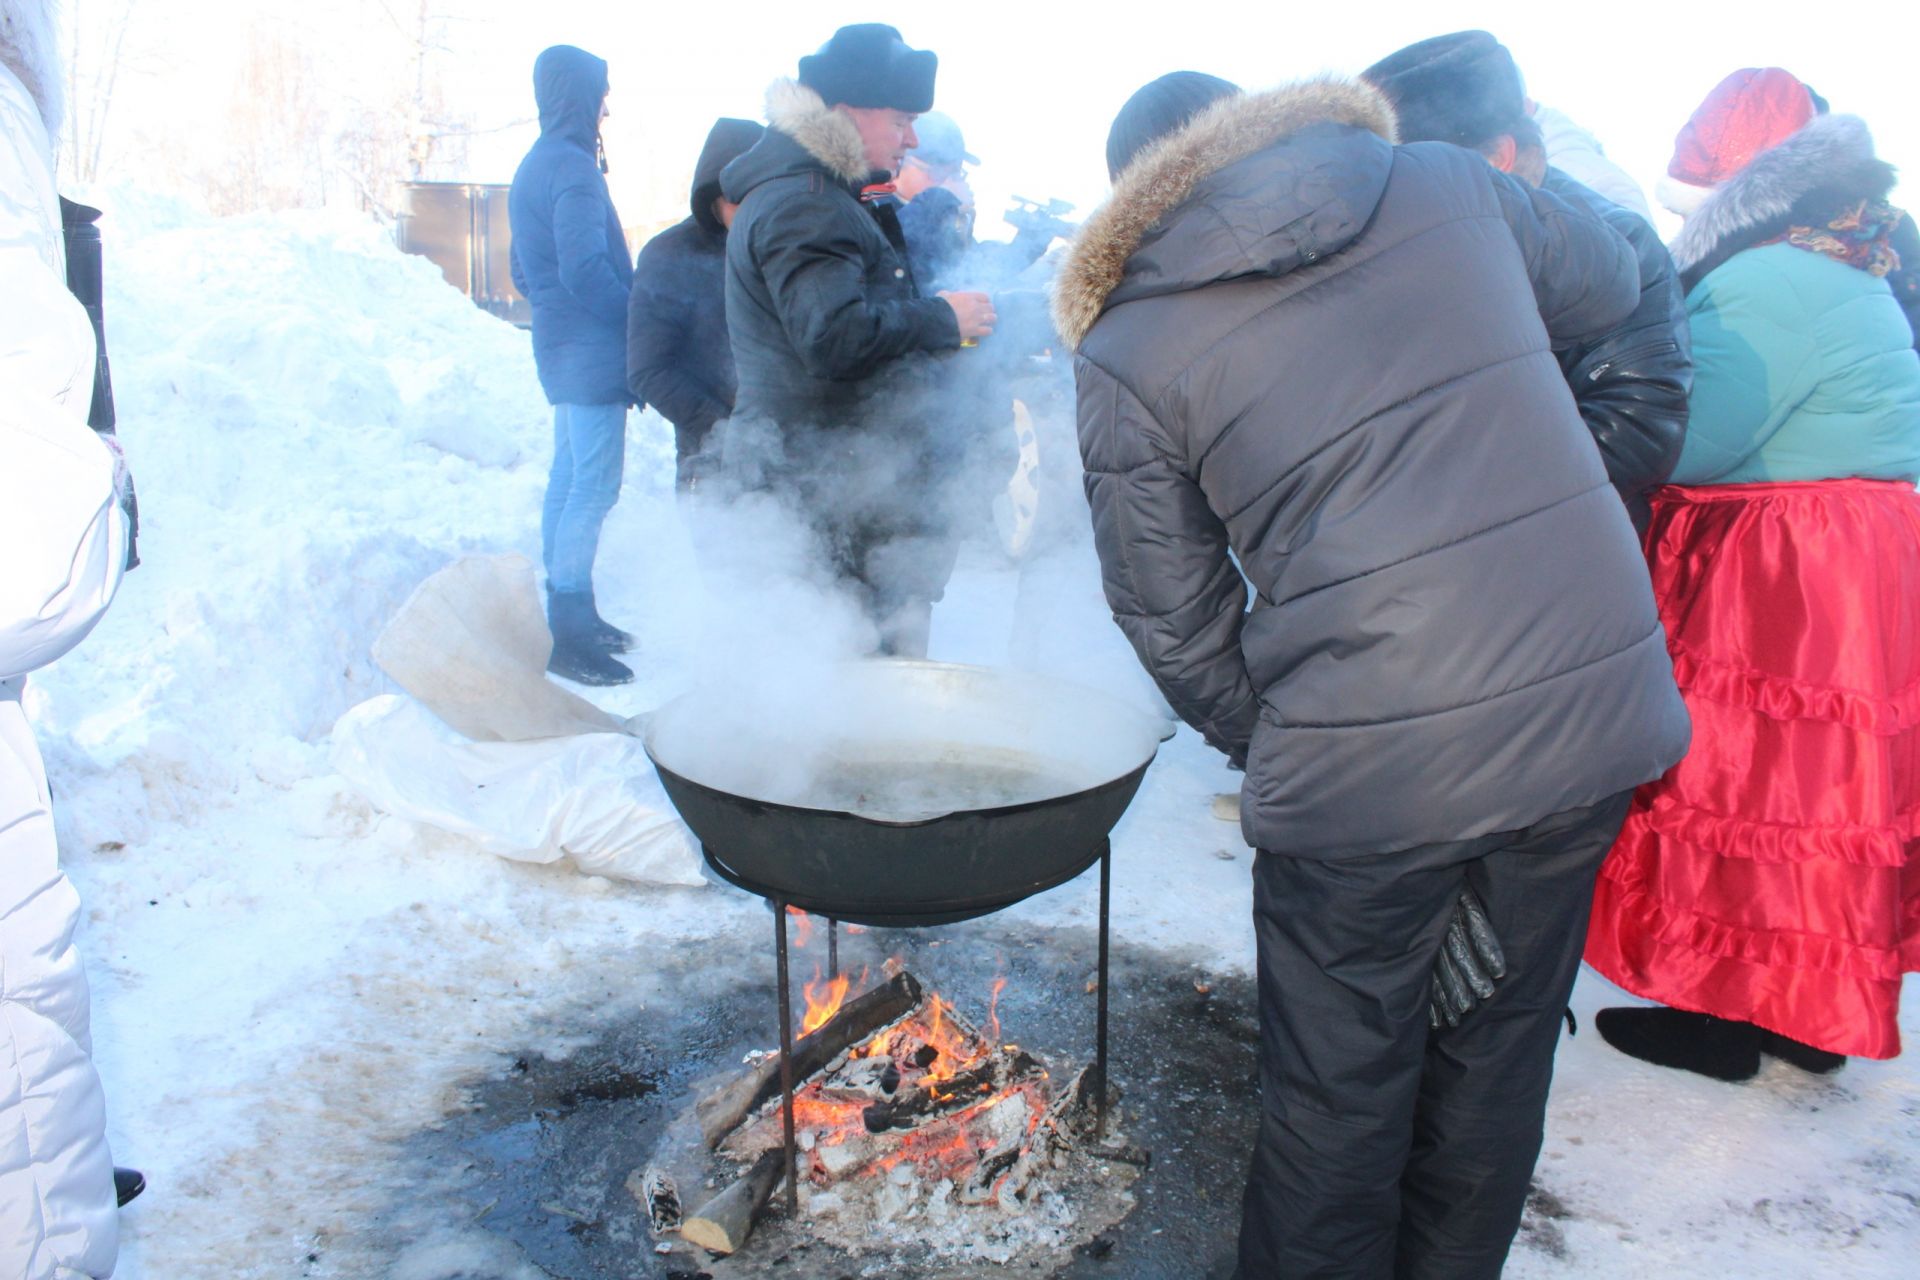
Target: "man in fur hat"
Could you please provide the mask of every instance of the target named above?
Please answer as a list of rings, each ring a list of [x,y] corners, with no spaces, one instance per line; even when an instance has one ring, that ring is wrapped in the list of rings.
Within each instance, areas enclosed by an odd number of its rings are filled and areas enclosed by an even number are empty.
[[[1539,1146],[1560,1019],[1577,970],[1595,875],[1638,784],[1660,776],[1684,751],[1689,731],[1635,535],[1570,399],[1552,348],[1604,335],[1630,313],[1640,293],[1632,248],[1595,216],[1509,178],[1456,146],[1398,145],[1392,105],[1367,84],[1324,78],[1257,94],[1218,93],[1186,78],[1169,103],[1130,102],[1108,150],[1122,168],[1109,203],[1089,219],[1057,279],[1056,322],[1075,353],[1081,451],[1105,590],[1116,619],[1175,711],[1246,772],[1240,822],[1252,846],[1264,1099],[1237,1257],[1241,1277],[1495,1280],[1517,1228]],[[1476,893],[1505,951],[1506,974],[1456,1026],[1431,1024],[1432,974],[1465,889]]]
[[[722,464],[734,484],[772,490],[793,502],[820,535],[837,575],[861,597],[884,652],[924,656],[931,609],[952,569],[953,546],[931,494],[949,457],[939,364],[934,357],[992,333],[996,317],[989,298],[976,292],[923,296],[909,268],[891,193],[891,182],[917,141],[913,120],[933,105],[936,56],[907,46],[892,26],[863,24],[842,28],[816,53],[800,59],[798,80],[779,80],[768,93],[768,133],[722,173],[722,194],[739,207],[727,244],[726,312],[738,379],[737,408],[721,434]]]
[[[86,312],[68,290],[51,139],[58,131],[63,73],[55,57],[53,16],[45,0],[0,0],[0,265],[0,1275],[28,1280],[75,1280],[112,1275],[117,1251],[116,1182],[106,1141],[105,1099],[91,1056],[89,992],[75,940],[81,902],[59,864],[49,786],[21,698],[27,677],[82,641],[109,606],[125,564],[129,525],[116,495],[116,460],[87,422],[94,381],[95,337]]]
[[[1549,164],[1541,131],[1529,116],[1521,75],[1509,51],[1487,32],[1475,30],[1434,37],[1398,50],[1361,74],[1394,102],[1403,142],[1444,141],[1476,151],[1492,166],[1601,216],[1634,247],[1639,267],[1640,302],[1626,320],[1592,341],[1556,346],[1555,354],[1616,490],[1640,530],[1647,526],[1649,493],[1670,476],[1683,448],[1692,378],[1691,346],[1684,297],[1672,259],[1651,224]]]

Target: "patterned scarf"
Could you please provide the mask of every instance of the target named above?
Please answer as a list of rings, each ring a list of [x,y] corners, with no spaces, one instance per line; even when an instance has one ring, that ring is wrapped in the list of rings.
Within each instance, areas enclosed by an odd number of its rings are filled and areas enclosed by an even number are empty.
[[[1822,227],[1794,226],[1770,243],[1783,243],[1826,256],[1881,279],[1900,268],[1900,259],[1889,243],[1893,231],[1905,216],[1903,211],[1884,202],[1868,200],[1851,207]]]

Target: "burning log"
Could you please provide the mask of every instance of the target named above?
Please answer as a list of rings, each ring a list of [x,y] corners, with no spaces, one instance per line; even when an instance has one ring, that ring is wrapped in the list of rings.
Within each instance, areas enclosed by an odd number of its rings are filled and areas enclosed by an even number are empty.
[[[1040,1071],[1039,1065],[1026,1053],[1017,1051],[1008,1055],[996,1055],[947,1079],[928,1082],[887,1101],[877,1102],[865,1108],[862,1118],[868,1132],[877,1134],[889,1129],[911,1129],[921,1117],[965,1106],[978,1100],[981,1094],[995,1092],[1005,1087],[1007,1081],[1020,1079]]]
[[[923,995],[917,980],[904,971],[883,984],[845,1002],[833,1018],[813,1032],[800,1038],[793,1046],[793,1080],[797,1084],[819,1072],[840,1055],[919,1006]],[[734,1081],[695,1104],[706,1146],[715,1147],[759,1106],[780,1091],[780,1065],[777,1057],[768,1057]]]
[[[685,1218],[680,1227],[680,1236],[713,1253],[731,1254],[743,1246],[751,1233],[755,1218],[781,1180],[785,1161],[783,1151],[771,1150],[762,1154],[748,1172],[712,1198],[697,1212]]]

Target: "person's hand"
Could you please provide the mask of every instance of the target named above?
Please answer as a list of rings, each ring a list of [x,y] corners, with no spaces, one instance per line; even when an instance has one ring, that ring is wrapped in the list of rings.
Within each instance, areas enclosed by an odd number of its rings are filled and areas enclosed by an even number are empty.
[[[1436,963],[1430,992],[1429,1025],[1433,1028],[1457,1026],[1462,1017],[1493,994],[1495,981],[1504,976],[1507,970],[1503,952],[1477,896],[1469,889],[1462,890]]]
[[[997,318],[991,298],[986,293],[941,291],[937,296],[946,301],[955,313],[962,342],[968,342],[992,334]]]
[[[137,546],[139,527],[138,501],[132,476],[126,460],[124,450],[115,435],[111,431],[99,433],[98,437],[114,459],[114,492],[118,504],[128,517],[129,527],[127,554],[124,567],[130,570],[140,564]]]
[[[115,435],[100,432],[98,438],[114,459],[114,470],[113,485],[116,499],[124,506],[133,489],[132,479],[123,448]]]

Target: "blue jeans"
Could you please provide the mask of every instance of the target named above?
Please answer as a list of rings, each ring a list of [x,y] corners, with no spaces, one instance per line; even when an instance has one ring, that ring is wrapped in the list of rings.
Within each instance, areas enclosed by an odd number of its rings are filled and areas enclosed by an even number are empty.
[[[554,456],[542,512],[543,561],[550,588],[557,593],[591,591],[593,566],[602,524],[617,500],[623,477],[626,406],[622,404],[559,404],[554,406],[555,445]]]

